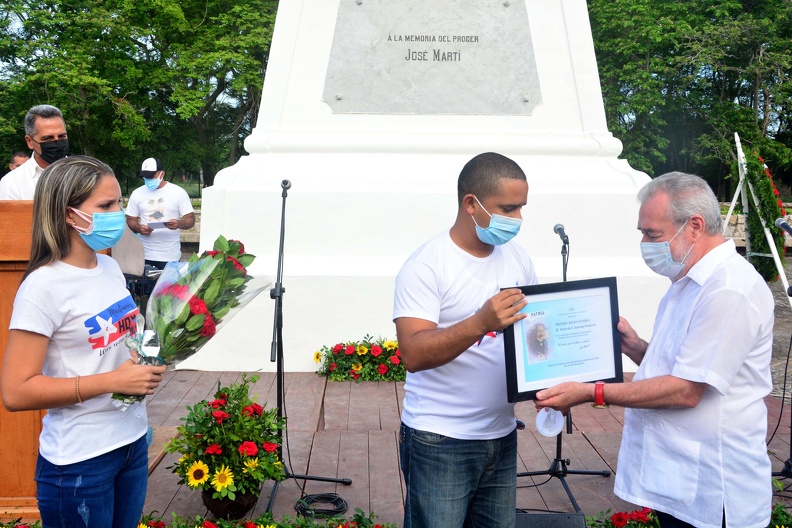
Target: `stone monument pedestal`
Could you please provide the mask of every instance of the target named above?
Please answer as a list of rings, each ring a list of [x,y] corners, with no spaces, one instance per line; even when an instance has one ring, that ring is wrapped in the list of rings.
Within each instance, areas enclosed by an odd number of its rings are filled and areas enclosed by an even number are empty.
[[[250,272],[274,277],[278,259],[282,180],[292,182],[286,202],[284,277],[284,354],[286,371],[314,371],[313,353],[322,346],[369,336],[396,338],[391,316],[394,278],[405,259],[426,240],[451,226],[457,211],[456,180],[463,165],[478,152],[495,151],[514,159],[525,170],[530,187],[522,231],[516,239],[531,253],[541,282],[561,281],[561,243],[552,226],[562,222],[570,239],[569,279],[617,276],[621,311],[644,337],[649,337],[657,304],[669,283],[648,270],[640,258],[636,192],[649,178],[618,158],[622,144],[607,131],[585,0],[510,1],[489,18],[458,13],[480,8],[478,0],[463,0],[438,11],[434,3],[407,0],[395,4],[380,0],[294,0],[280,3],[257,127],[244,144],[250,155],[220,173],[203,195],[201,237],[203,250],[219,235],[242,240],[257,257]],[[208,370],[276,370],[269,360],[274,301],[262,293],[197,354],[180,366]],[[388,42],[387,37],[395,35],[475,36],[479,40],[458,45],[461,61],[470,58],[461,74],[445,65],[419,64],[405,59],[421,43],[430,57],[447,42]],[[492,77],[492,98],[490,115],[471,113],[436,98],[463,99]],[[511,44],[522,58],[526,42],[534,56],[518,63],[519,75],[485,62]],[[517,43],[494,42],[504,16],[526,22],[509,26]],[[492,69],[466,88],[467,73],[480,67]],[[375,95],[388,112],[377,112],[366,106]],[[422,99],[424,92],[436,100],[437,113]],[[359,50],[357,62],[341,59]],[[369,79],[370,85],[359,90],[359,79]],[[411,95],[410,82],[421,89]],[[393,9],[405,10],[401,18]]]

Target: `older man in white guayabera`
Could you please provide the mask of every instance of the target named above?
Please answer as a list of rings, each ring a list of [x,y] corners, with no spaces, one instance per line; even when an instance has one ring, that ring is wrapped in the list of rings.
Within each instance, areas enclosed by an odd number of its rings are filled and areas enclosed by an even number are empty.
[[[763,399],[772,389],[770,369],[775,305],[770,289],[754,267],[736,252],[734,241],[722,238],[719,204],[707,183],[697,176],[670,172],[651,181],[638,192],[640,206],[638,228],[643,235],[641,251],[647,266],[672,282],[658,309],[651,342],[642,341],[624,318],[619,321],[623,352],[640,366],[632,383],[600,384],[565,383],[537,393],[537,407],[550,407],[564,411],[585,401],[627,407],[614,493],[625,500],[655,509],[662,527],[735,528],[764,528],[769,524],[771,509],[771,465],[766,448],[767,410]]]

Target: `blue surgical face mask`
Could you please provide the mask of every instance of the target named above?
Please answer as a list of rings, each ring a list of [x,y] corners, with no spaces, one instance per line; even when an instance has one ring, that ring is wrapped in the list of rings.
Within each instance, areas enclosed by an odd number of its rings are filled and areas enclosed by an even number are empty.
[[[474,197],[481,207],[490,217],[490,222],[487,228],[480,227],[472,216],[471,217],[476,225],[475,229],[478,237],[483,243],[493,245],[501,245],[509,241],[517,235],[521,227],[522,219],[508,217],[496,214],[492,215],[485,209],[477,197]]]
[[[159,186],[161,182],[162,181],[158,178],[144,178],[144,181],[145,185],[148,189],[152,191],[156,190]]]
[[[79,232],[82,239],[95,251],[99,251],[110,248],[117,244],[123,235],[126,224],[125,214],[122,210],[117,212],[95,213],[91,216],[77,209],[70,207],[70,209],[83,219],[89,223],[88,227],[84,228],[74,225],[71,226]]]
[[[680,233],[687,223],[687,220],[669,241],[659,242],[645,242],[641,243],[641,250],[642,256],[647,266],[655,272],[672,280],[678,276],[684,268],[686,259],[690,253],[695,243],[690,248],[680,262],[674,261],[670,248],[670,242]]]

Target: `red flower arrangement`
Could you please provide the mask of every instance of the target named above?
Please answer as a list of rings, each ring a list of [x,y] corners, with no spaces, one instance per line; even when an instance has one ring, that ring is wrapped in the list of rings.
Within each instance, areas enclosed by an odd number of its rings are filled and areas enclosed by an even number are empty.
[[[278,452],[280,436],[278,431],[284,427],[284,420],[277,417],[276,409],[265,410],[263,406],[251,400],[250,387],[259,377],[242,374],[240,382],[218,390],[211,401],[204,400],[188,408],[188,414],[178,428],[178,435],[166,444],[165,450],[170,453],[181,453],[181,458],[170,468],[181,477],[180,484],[185,484],[194,489],[202,489],[213,493],[213,497],[227,497],[233,500],[238,493],[259,494],[262,481],[267,479],[280,480],[284,478],[283,468]]]
[[[764,159],[755,152],[750,156],[746,158],[745,173],[746,180],[751,184],[753,192],[753,198],[758,201],[758,208],[755,203],[751,202],[746,215],[746,237],[751,249],[748,259],[767,282],[777,280],[778,274],[774,260],[762,255],[769,255],[771,250],[764,232],[764,226],[768,227],[773,237],[773,244],[778,254],[782,255],[784,251],[785,238],[782,230],[774,226],[775,219],[786,215],[780,195]]]
[[[199,515],[187,518],[183,518],[173,512],[170,528],[272,528],[276,527],[281,528],[397,528],[397,524],[377,522],[377,516],[371,511],[367,516],[360,508],[356,508],[354,513],[348,518],[337,516],[317,518],[298,517],[294,518],[287,515],[276,519],[271,512],[267,512],[255,518],[235,520],[218,519],[211,521]],[[156,511],[142,517],[138,528],[166,528],[161,516],[155,516]],[[0,528],[6,528],[5,524],[0,523]],[[34,526],[41,528],[38,522]]]
[[[605,512],[601,512],[597,517],[587,517],[587,527],[620,528],[660,528],[659,522],[654,512],[649,508],[644,508],[630,512],[618,512],[611,514],[609,510]]]
[[[401,359],[397,342],[380,338],[375,341],[368,334],[362,340],[335,344],[331,347],[324,346],[313,354],[315,362],[321,364],[316,374],[328,377],[330,381],[404,381],[406,374]]]

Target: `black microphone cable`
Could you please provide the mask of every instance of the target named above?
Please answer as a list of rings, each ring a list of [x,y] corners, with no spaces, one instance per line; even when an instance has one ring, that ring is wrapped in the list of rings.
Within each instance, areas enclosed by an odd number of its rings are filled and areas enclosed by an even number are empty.
[[[304,517],[309,518],[313,518],[314,516],[331,517],[343,514],[348,510],[348,506],[345,500],[335,493],[324,493],[320,494],[305,495],[295,503],[295,510]],[[318,508],[314,506],[316,504],[330,504],[331,508]]]

